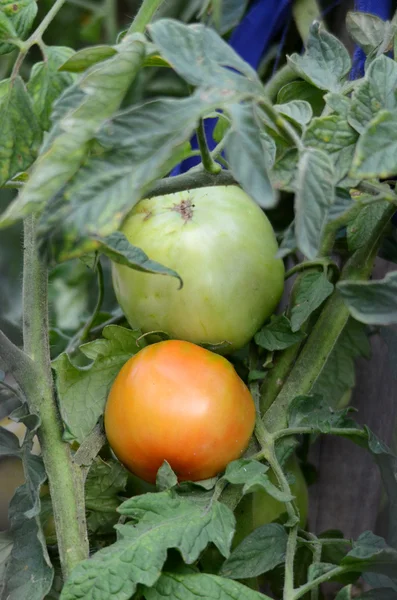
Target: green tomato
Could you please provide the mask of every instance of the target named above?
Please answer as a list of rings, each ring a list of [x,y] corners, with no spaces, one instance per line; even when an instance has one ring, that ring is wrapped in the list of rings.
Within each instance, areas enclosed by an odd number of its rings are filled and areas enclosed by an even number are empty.
[[[282,294],[284,282],[284,268],[282,260],[274,258],[278,248],[272,225],[259,207],[241,188],[233,185],[201,188],[141,200],[127,217],[121,229],[131,244],[140,248],[152,259],[176,271],[183,280],[183,288],[179,290],[179,283],[176,278],[140,272],[118,264],[113,264],[113,281],[117,299],[131,326],[140,329],[145,333],[163,331],[171,337],[199,344],[222,345],[230,352],[245,345],[275,309]]]
[[[286,512],[286,507],[285,503],[278,501],[263,490],[244,496],[235,510],[235,514],[237,523],[236,528],[236,532],[233,541],[233,547],[235,547],[248,535],[254,530],[259,527],[277,520],[282,514]],[[300,526],[305,528],[308,512],[308,492],[306,482],[296,457],[292,457],[288,462],[286,467],[286,471],[292,473],[295,479],[294,483],[291,486],[291,491],[294,496],[300,515]],[[273,472],[270,472],[269,478],[273,484],[277,485],[277,481]]]

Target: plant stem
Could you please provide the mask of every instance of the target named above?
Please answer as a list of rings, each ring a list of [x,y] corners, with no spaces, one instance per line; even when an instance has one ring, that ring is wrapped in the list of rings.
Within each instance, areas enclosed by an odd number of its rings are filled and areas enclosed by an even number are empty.
[[[47,271],[38,254],[36,243],[35,216],[28,216],[24,223],[24,265],[23,288],[23,330],[25,351],[35,364],[36,378],[27,395],[30,409],[40,417],[41,422],[38,432],[44,463],[48,477],[55,521],[60,560],[64,577],[68,577],[72,569],[82,560],[88,557],[88,542],[85,518],[84,485],[81,470],[73,463],[69,445],[62,440],[62,427],[54,395],[48,334]]]
[[[329,266],[333,268],[339,274],[339,269],[335,262],[328,259],[317,259],[319,260],[308,261],[300,263],[296,265],[286,272],[284,279],[286,280],[294,274],[314,267],[318,267],[323,270]]]
[[[297,544],[298,525],[293,526],[289,532],[286,551],[285,568],[284,587],[283,600],[291,600],[294,596],[294,562]]]
[[[282,429],[272,434],[274,441],[284,437],[296,435],[310,434],[317,433],[318,429],[317,431],[314,427],[296,427],[290,428]],[[331,428],[327,431],[327,435],[333,435],[346,436],[353,435],[367,439],[368,437],[365,431],[355,428]]]
[[[340,567],[338,566],[324,574],[309,582],[301,586],[295,590],[291,597],[292,600],[297,600],[302,597],[306,595],[311,590],[328,581],[332,578],[340,575],[346,573],[346,567]]]
[[[321,373],[350,316],[349,311],[337,289],[336,289],[326,303],[311,333],[293,367],[281,391],[263,418],[267,429],[271,432],[286,428],[286,415],[289,404],[297,396],[309,393],[313,385]],[[386,206],[383,215],[375,226],[367,243],[355,252],[342,271],[341,280],[347,279],[356,280],[367,279],[371,273],[373,265],[384,231],[394,211],[394,206]]]
[[[128,31],[129,34],[136,33],[144,33],[145,29],[148,24],[152,19],[155,13],[160,6],[164,0],[143,0],[142,4],[130,27]]]
[[[108,43],[111,44],[115,43],[117,35],[118,30],[117,15],[117,4],[116,0],[104,0],[104,15],[105,13],[104,21],[104,25],[106,33],[106,38]]]
[[[146,195],[146,197],[151,197],[168,194],[189,189],[218,185],[237,185],[232,173],[228,170],[224,170],[215,175],[203,170],[190,172],[173,177],[164,178],[156,182]]]
[[[221,170],[221,166],[215,162],[208,147],[204,128],[204,124],[203,119],[200,119],[196,132],[198,142],[203,166],[206,171],[212,174],[218,174]]]

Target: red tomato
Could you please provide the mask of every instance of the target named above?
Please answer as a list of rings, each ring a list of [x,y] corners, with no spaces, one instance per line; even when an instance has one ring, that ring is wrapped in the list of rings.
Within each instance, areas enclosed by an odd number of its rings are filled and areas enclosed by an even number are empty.
[[[189,342],[173,340],[150,345],[129,360],[120,371],[111,389],[105,411],[105,429],[111,447],[121,462],[136,475],[149,482],[155,482],[157,471],[166,459],[179,479],[196,481],[212,477],[224,469],[229,462],[239,457],[247,446],[255,425],[255,408],[251,394],[230,363],[224,358]]]

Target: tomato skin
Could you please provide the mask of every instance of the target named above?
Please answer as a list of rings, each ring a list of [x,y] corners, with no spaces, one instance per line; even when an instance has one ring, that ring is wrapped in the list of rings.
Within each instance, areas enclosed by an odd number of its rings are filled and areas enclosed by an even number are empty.
[[[279,301],[284,287],[284,266],[282,260],[274,258],[278,248],[271,224],[259,206],[239,187],[234,185],[200,188],[141,200],[126,218],[121,230],[132,244],[144,250],[150,258],[174,270],[182,277],[184,285],[181,290],[176,278],[140,272],[118,264],[113,264],[113,284],[118,301],[132,328],[138,328],[144,332],[163,331],[173,338],[209,345],[227,344],[225,354],[245,345],[273,312]]]
[[[251,394],[232,366],[225,358],[188,342],[172,340],[147,346],[125,364],[117,376],[109,394],[105,410],[105,429],[111,448],[122,463],[137,476],[148,482],[154,482],[159,468],[166,459],[181,481],[188,480],[196,481],[212,477],[224,469],[229,462],[239,457],[247,446],[255,425],[255,407]]]

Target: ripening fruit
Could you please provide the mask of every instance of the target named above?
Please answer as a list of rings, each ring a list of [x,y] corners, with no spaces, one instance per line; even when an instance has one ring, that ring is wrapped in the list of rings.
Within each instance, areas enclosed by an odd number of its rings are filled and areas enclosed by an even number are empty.
[[[131,244],[143,249],[150,258],[176,271],[184,282],[181,290],[177,278],[140,272],[118,264],[113,264],[113,282],[117,299],[131,326],[145,332],[164,331],[172,338],[187,340],[198,344],[223,345],[226,353],[244,346],[274,311],[282,294],[284,282],[284,268],[282,260],[274,258],[278,248],[272,225],[259,207],[240,187],[233,185],[194,189],[140,201],[127,217],[121,229]]]
[[[137,476],[148,482],[154,482],[159,468],[166,459],[180,480],[203,480],[214,476],[224,469],[229,462],[240,457],[247,446],[255,425],[255,407],[251,394],[230,363],[223,357],[188,342],[173,340],[147,346],[125,364],[117,376],[110,392],[105,410],[105,430],[110,445],[119,460]]]

